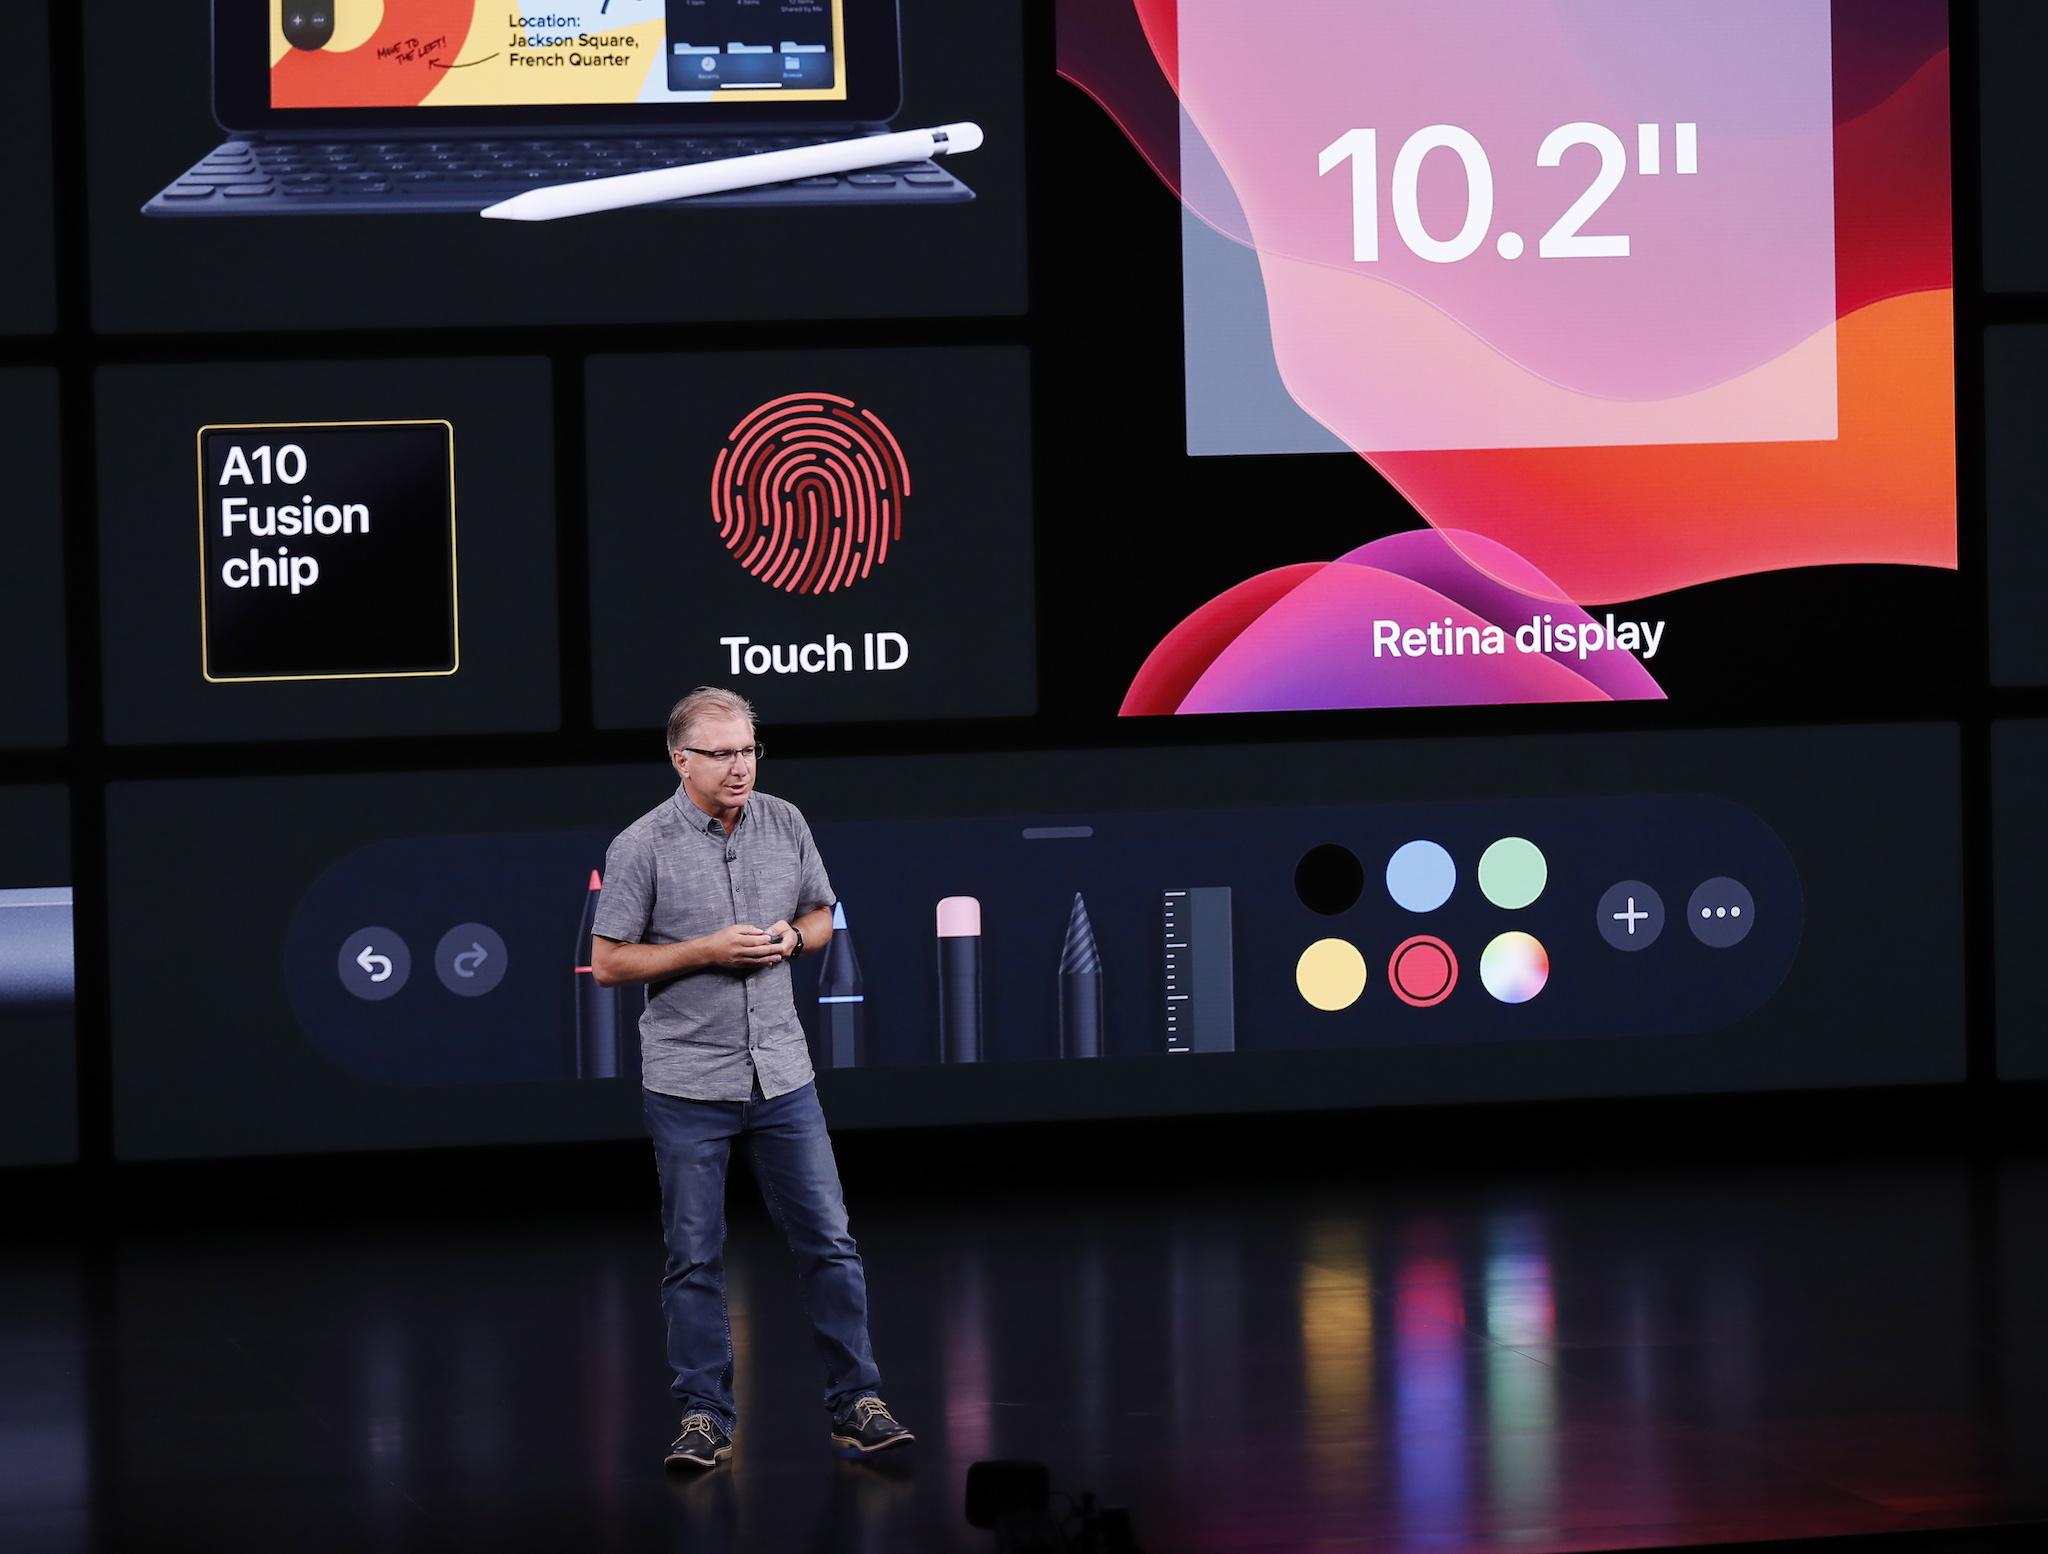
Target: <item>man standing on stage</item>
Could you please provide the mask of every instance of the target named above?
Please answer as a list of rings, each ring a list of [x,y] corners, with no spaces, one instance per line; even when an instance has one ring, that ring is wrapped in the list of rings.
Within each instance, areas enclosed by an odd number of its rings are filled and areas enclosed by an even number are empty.
[[[599,985],[649,984],[641,1031],[643,1104],[660,1176],[667,1257],[662,1293],[674,1394],[685,1412],[666,1465],[707,1469],[729,1455],[736,1426],[731,1338],[724,1293],[725,1188],[730,1146],[744,1144],[770,1213],[790,1244],[826,1373],[824,1398],[834,1444],[862,1454],[907,1444],[914,1438],[882,1402],[868,1331],[866,1286],[792,993],[788,962],[821,948],[830,935],[835,896],[804,818],[792,804],[753,789],[761,750],[750,704],[734,692],[702,686],[675,704],[667,725],[668,754],[681,782],[675,795],[621,832],[608,851],[592,947],[592,972]]]

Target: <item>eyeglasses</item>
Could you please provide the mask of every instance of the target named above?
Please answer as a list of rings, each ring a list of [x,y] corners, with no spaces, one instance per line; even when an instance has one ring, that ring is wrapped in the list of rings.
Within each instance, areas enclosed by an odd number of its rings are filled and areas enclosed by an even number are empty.
[[[757,762],[765,753],[765,745],[757,743],[740,749],[725,748],[717,749],[704,749],[696,747],[683,747],[686,752],[700,755],[715,764],[726,766],[732,765],[736,758],[743,758],[750,764]]]

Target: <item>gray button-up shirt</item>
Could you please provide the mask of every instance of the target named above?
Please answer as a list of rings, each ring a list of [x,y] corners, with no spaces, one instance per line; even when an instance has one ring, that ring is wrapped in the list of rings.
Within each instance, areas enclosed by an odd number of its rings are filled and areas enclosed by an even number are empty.
[[[622,831],[608,850],[594,933],[620,942],[664,944],[699,938],[742,922],[763,928],[837,901],[806,822],[796,806],[759,791],[751,795],[729,836],[719,821],[698,808],[679,785],[676,795]],[[643,1087],[656,1092],[697,1100],[742,1101],[752,1098],[757,1073],[762,1096],[772,1098],[800,1088],[815,1077],[798,1017],[787,962],[746,972],[709,968],[649,985],[647,1008],[640,1021]]]

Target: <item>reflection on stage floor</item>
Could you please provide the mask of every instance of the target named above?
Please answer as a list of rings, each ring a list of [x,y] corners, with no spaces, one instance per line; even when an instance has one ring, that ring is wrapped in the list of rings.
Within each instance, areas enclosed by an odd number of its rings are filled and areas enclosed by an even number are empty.
[[[736,1171],[729,1276],[741,1428],[730,1464],[694,1481],[664,1477],[658,1463],[675,1424],[663,1370],[655,1220],[638,1175],[581,1214],[482,1203],[474,1214],[194,1225],[168,1218],[13,1247],[0,1304],[0,1543],[11,1550],[456,1548],[866,1550],[994,1548],[961,1514],[968,1464],[991,1456],[1045,1461],[1057,1487],[1128,1507],[1146,1550],[1563,1551],[2030,1520],[2048,1512],[2047,1166],[1932,1161],[1551,1179],[1534,1172],[1330,1183],[1280,1179],[1172,1194],[969,1192],[956,1173],[938,1196],[860,1179],[858,1142],[843,1144],[888,1399],[920,1436],[914,1448],[861,1464],[828,1450],[816,1358],[787,1257]],[[1189,1178],[1233,1178],[1224,1152]]]

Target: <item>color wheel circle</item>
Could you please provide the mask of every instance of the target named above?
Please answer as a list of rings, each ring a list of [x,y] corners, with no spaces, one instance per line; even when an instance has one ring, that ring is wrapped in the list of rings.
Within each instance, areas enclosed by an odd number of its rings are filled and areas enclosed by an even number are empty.
[[[1550,967],[1547,949],[1533,936],[1517,930],[1497,935],[1484,949],[1480,963],[1480,978],[1488,993],[1498,1001],[1510,1004],[1526,1003],[1537,996],[1547,983]]]

